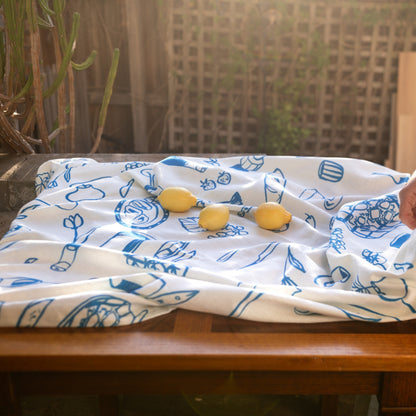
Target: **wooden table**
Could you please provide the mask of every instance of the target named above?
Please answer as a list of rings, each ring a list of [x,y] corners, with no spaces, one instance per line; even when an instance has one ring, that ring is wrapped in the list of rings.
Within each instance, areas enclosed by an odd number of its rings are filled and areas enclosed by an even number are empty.
[[[178,311],[135,325],[115,328],[83,329],[0,329],[0,397],[3,404],[0,411],[8,415],[18,414],[18,396],[33,394],[96,394],[101,396],[103,414],[117,414],[111,400],[117,394],[215,393],[294,394],[323,394],[322,415],[336,415],[336,396],[342,394],[379,395],[380,415],[413,415],[416,410],[416,320],[400,323],[373,324],[361,322],[344,322],[325,324],[269,324],[245,321],[182,310]],[[233,383],[228,382],[232,371]]]
[[[400,323],[376,324],[361,322],[345,322],[326,324],[272,324],[256,323],[182,310],[135,325],[115,328],[83,329],[60,329],[0,328],[0,415],[18,415],[18,399],[20,395],[37,394],[96,394],[102,397],[102,415],[117,414],[112,398],[121,393],[204,393],[319,394],[323,396],[322,415],[336,415],[336,396],[340,394],[378,395],[380,403],[380,416],[413,415],[416,410],[416,320]],[[12,160],[6,156],[0,158],[2,169],[0,188],[14,201],[27,190],[29,196],[37,167],[49,157],[67,157],[71,155],[31,155]],[[97,155],[99,161],[143,160],[156,161],[164,155]],[[229,383],[231,371],[234,382]],[[7,209],[17,207],[10,203]]]

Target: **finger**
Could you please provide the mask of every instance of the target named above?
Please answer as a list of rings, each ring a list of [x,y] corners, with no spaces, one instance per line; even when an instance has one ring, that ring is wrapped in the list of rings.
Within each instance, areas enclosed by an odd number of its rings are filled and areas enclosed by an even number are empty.
[[[408,214],[406,213],[399,217],[402,223],[409,227],[412,230],[416,228],[416,219],[412,214]]]

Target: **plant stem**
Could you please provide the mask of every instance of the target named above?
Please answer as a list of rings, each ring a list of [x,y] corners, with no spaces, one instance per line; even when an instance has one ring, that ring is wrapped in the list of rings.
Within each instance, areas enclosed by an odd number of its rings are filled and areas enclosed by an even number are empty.
[[[99,146],[101,139],[102,135],[107,114],[108,106],[111,98],[113,86],[118,67],[120,51],[116,48],[113,53],[112,62],[108,77],[105,90],[102,104],[99,117],[98,127],[96,139],[93,147],[90,153],[95,153]]]
[[[73,15],[73,21],[70,38],[67,46],[63,56],[61,65],[57,75],[54,81],[51,85],[43,94],[43,98],[45,99],[53,95],[59,86],[63,81],[67,73],[68,69],[73,53],[74,53],[75,43],[78,33],[80,17],[79,13],[75,12]]]
[[[66,149],[66,135],[65,126],[66,122],[65,111],[65,86],[62,82],[58,88],[57,95],[57,109],[58,125],[57,129],[59,132],[59,141],[58,143],[60,153],[65,153]],[[62,58],[60,48],[57,29],[54,27],[52,31],[54,48],[55,52],[55,59],[57,66],[61,66],[62,62]]]
[[[76,112],[75,105],[75,98],[74,75],[71,64],[68,68],[68,79],[69,101],[69,129],[68,127],[69,146],[70,152],[75,152],[75,116]]]

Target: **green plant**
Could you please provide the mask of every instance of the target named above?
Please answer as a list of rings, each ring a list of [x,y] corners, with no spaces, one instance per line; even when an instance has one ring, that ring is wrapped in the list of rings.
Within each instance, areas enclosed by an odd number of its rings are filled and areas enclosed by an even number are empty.
[[[257,147],[249,150],[271,154],[287,154],[296,152],[302,140],[312,133],[304,125],[305,107],[310,106],[314,96],[308,93],[308,85],[313,78],[318,78],[329,63],[329,47],[323,40],[318,28],[310,34],[309,39],[299,36],[292,36],[296,31],[296,20],[290,16],[291,1],[271,0],[250,2],[246,7],[239,41],[234,38],[225,39],[215,34],[212,35],[212,72],[220,74],[213,85],[211,97],[211,108],[217,113],[228,111],[256,121],[257,129]],[[217,127],[217,131],[227,130],[229,126],[223,124]],[[218,136],[217,143],[222,139]]]
[[[262,130],[261,130],[258,143],[258,151],[274,155],[286,155],[295,151],[301,140],[310,134],[310,130],[305,128],[301,127],[301,121],[300,117],[294,110],[290,102],[283,105],[279,108],[268,109],[258,116],[259,118]]]
[[[73,62],[73,58],[80,22],[80,13],[73,13],[70,31],[66,26],[66,22],[64,18],[65,0],[0,0],[0,11],[4,25],[0,34],[0,143],[6,147],[7,151],[19,153],[50,152],[57,150],[75,152],[75,106],[74,71],[84,70],[92,64],[96,55],[96,51],[92,51],[89,57],[82,63]],[[117,69],[119,52],[117,48],[113,55],[113,60],[102,105],[99,127],[93,151],[98,147],[115,76]],[[52,127],[48,129],[45,116],[45,104],[52,99],[57,109],[57,117]],[[52,82],[46,80],[45,55],[49,59],[53,58],[56,69]],[[45,46],[44,38],[48,37],[52,41]]]
[[[304,108],[310,105],[312,98],[307,89],[310,80],[319,76],[329,63],[329,47],[325,44],[319,31],[312,32],[309,40],[291,35],[294,31],[295,20],[289,17],[290,2],[273,0],[268,2],[255,2],[247,10],[243,31],[246,47],[243,52],[237,45],[230,45],[231,59],[225,71],[226,75],[220,82],[222,88],[235,88],[234,80],[242,76],[248,79],[253,78],[253,72],[258,80],[258,88],[256,92],[261,100],[251,104],[246,97],[241,97],[241,102],[245,101],[250,113],[257,121],[258,139],[256,151],[272,154],[288,154],[296,151],[302,140],[311,134],[310,130],[303,127]]]

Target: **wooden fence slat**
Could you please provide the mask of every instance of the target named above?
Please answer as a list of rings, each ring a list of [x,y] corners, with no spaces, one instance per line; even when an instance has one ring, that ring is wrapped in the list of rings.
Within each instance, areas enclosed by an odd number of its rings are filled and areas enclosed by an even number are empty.
[[[205,55],[203,45],[203,38],[204,34],[203,25],[203,8],[201,3],[199,3],[197,17],[197,26],[202,29],[197,31],[196,35],[197,39],[197,84],[198,91],[204,91],[204,69]],[[204,144],[204,125],[203,96],[197,95],[197,144],[198,152],[202,152],[206,151]]]
[[[125,0],[128,36],[130,84],[131,100],[131,106],[134,138],[133,147],[134,152],[141,153],[145,153],[149,151],[149,146],[147,132],[146,99],[146,64],[145,66],[146,57],[144,51],[144,39],[143,26],[138,23],[139,17],[143,15],[144,4],[143,0]]]

